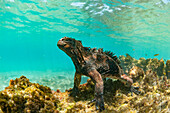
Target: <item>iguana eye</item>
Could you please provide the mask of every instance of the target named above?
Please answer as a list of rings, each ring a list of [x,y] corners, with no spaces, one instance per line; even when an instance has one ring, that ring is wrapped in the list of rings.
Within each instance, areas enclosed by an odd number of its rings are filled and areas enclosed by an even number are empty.
[[[66,41],[72,41],[72,39],[68,38],[66,39],[64,40]]]

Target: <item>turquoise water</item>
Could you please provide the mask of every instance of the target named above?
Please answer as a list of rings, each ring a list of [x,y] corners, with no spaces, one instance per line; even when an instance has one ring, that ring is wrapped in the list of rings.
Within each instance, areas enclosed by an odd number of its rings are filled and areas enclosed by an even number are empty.
[[[8,84],[10,79],[14,79],[23,75],[30,79],[30,81],[39,83],[50,87],[55,90],[58,88],[63,91],[73,86],[74,66],[70,58],[56,46],[57,41],[64,36],[72,37],[81,40],[84,46],[97,47],[97,48],[102,47],[106,50],[110,50],[116,53],[117,56],[122,55],[129,54],[137,59],[141,57],[149,58],[170,59],[170,0],[129,0],[70,0],[66,1],[60,0],[0,0],[0,90],[3,90]],[[154,56],[154,54],[159,54],[158,56]]]

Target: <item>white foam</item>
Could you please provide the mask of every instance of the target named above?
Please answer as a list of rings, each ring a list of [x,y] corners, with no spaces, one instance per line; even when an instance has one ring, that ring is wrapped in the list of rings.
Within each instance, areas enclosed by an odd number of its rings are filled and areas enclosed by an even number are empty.
[[[47,2],[47,0],[42,0],[42,2]]]
[[[90,9],[89,8],[89,6],[85,7],[86,10]]]
[[[9,0],[7,1],[14,2],[15,2],[15,0]]]
[[[100,14],[98,15],[103,15],[103,14],[102,10],[101,12],[98,12],[94,13],[95,15]]]
[[[82,8],[84,6],[85,2],[75,2],[71,3],[72,6],[76,6]]]
[[[7,6],[4,8],[9,9],[10,9],[10,6]]]
[[[161,0],[166,4],[168,4],[170,1],[170,0]]]
[[[121,10],[121,8],[115,8],[115,10]]]

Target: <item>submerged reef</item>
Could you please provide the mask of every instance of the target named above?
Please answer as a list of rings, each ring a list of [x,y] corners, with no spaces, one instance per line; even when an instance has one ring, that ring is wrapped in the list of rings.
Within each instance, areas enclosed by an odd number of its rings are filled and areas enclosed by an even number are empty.
[[[124,55],[119,56],[120,62],[121,60],[121,65],[126,74],[127,74],[132,67],[136,66],[143,69],[145,73],[147,70],[151,70],[157,73],[158,77],[159,76],[167,75],[165,76],[170,77],[169,73],[170,71],[170,60],[167,60],[165,64],[165,61],[162,59],[158,60],[157,58],[150,59],[152,58],[147,59],[143,58],[143,57],[138,60],[132,57],[128,54],[127,53],[125,57]]]
[[[21,78],[17,78],[14,80],[10,80],[9,86],[4,89],[6,90],[0,91],[0,112],[9,113],[24,113],[22,112],[29,113],[34,113],[38,112],[42,113],[51,112],[58,112],[57,108],[58,108],[59,99],[54,94],[53,96],[52,90],[48,87],[41,85],[40,85],[37,83],[32,83],[24,76],[19,77]]]
[[[119,80],[111,79],[104,80],[104,92],[105,110],[101,113],[125,113],[129,112],[134,113],[170,113],[170,79],[168,79],[169,73],[169,66],[170,64],[169,59],[166,63],[162,60],[154,59],[147,59],[141,58],[137,60],[133,58],[129,55],[125,56],[119,56],[122,63],[122,69],[126,70],[126,74],[131,77],[134,81],[133,86],[139,87],[140,95],[133,94],[132,96],[130,91],[129,93],[129,88],[125,87]],[[24,76],[19,77],[14,80],[10,80],[9,86],[2,91],[0,91],[0,112],[8,113],[12,113],[16,112],[21,113],[23,112],[28,113],[89,113],[93,112],[95,113],[99,112],[95,110],[95,103],[90,103],[91,100],[94,99],[94,89],[95,85],[91,79],[87,79],[87,83],[79,85],[79,94],[75,97],[68,96],[72,90],[71,88],[62,93],[60,90],[53,91],[48,87],[41,85],[37,83],[32,83]]]
[[[166,74],[169,80],[170,78],[170,60],[167,60],[166,65]]]

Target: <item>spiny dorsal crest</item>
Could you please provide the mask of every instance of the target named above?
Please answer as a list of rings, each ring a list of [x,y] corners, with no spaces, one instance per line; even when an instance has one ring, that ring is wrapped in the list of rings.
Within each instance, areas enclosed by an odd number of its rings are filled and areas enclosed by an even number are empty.
[[[110,51],[105,51],[104,53],[109,56],[115,61],[119,64],[120,64],[120,60],[118,58],[115,54],[116,53],[114,53]]]
[[[113,52],[109,51],[104,51],[103,48],[99,48],[99,49],[96,48],[84,47],[85,50],[91,53],[97,53],[104,54],[110,57],[119,64],[120,64],[120,60],[118,58]]]

